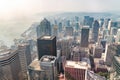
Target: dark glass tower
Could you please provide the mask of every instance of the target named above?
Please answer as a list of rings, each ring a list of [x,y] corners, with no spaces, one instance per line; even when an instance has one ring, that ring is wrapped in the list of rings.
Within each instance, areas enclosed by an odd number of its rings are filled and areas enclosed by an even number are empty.
[[[95,20],[93,24],[93,35],[92,36],[94,37],[92,37],[95,43],[96,42],[98,41],[98,39],[99,28],[99,24],[97,20]]]
[[[44,35],[50,36],[51,34],[51,26],[49,21],[45,18],[40,22],[40,24],[37,28],[37,36],[38,38]]]
[[[81,31],[81,47],[88,47],[89,41],[88,43],[89,35],[89,26],[84,26]]]
[[[51,55],[56,56],[56,37],[52,36],[43,36],[37,39],[38,55],[38,59],[39,59],[44,55]]]
[[[89,16],[84,16],[84,23],[82,23],[86,26],[90,26],[91,29],[92,27],[92,23],[93,25],[94,18]]]

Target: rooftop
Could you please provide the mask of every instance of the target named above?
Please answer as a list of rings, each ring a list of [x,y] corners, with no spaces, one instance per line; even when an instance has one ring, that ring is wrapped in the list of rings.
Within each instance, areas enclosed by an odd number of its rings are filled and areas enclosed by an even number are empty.
[[[89,26],[84,26],[81,28],[88,29],[89,29]]]
[[[0,50],[0,61],[9,59],[10,58],[17,53],[17,50],[6,49],[4,50]]]
[[[86,62],[82,62],[70,61],[66,61],[66,63],[65,67],[69,67],[82,69],[88,69],[89,66],[88,65]]]
[[[54,62],[56,58],[57,57],[53,56],[46,55],[44,56],[39,60],[42,62]]]
[[[36,70],[38,71],[41,70],[40,66],[39,61],[40,60],[36,59],[35,60],[34,59],[30,65],[29,64],[29,69]]]
[[[45,40],[51,40],[55,37],[53,36],[43,36],[38,39]]]

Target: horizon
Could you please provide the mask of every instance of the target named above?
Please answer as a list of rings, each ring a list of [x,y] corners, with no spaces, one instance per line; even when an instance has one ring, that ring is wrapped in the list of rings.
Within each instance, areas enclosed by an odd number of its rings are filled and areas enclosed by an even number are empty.
[[[120,0],[119,2],[119,0],[91,0],[93,1],[85,0],[73,0],[75,1],[71,0],[49,0],[51,1],[47,0],[34,0],[36,1],[30,0],[9,0],[11,1],[7,0],[0,0],[0,19],[12,18],[22,16],[29,16],[34,15],[40,13],[57,12],[57,13],[60,12],[60,13],[63,12],[120,12],[119,5]]]

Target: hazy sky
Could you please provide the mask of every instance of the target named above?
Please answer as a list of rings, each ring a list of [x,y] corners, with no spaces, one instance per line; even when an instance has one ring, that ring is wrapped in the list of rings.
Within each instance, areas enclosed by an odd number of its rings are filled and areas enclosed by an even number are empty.
[[[88,12],[95,12],[110,11],[118,11],[120,10],[119,6],[120,8],[120,0],[0,0],[0,18],[10,18],[14,16],[28,15],[33,14],[40,12],[57,12],[55,11],[62,12],[72,11],[81,12],[79,11]]]
[[[116,11],[120,11],[120,0],[0,0],[0,40],[2,40],[8,45],[12,45],[13,43],[13,39],[18,38],[19,38],[20,34],[24,32],[24,31],[28,29],[33,22],[39,21],[40,18],[38,16],[34,18],[34,14],[40,13],[43,12],[99,12]]]

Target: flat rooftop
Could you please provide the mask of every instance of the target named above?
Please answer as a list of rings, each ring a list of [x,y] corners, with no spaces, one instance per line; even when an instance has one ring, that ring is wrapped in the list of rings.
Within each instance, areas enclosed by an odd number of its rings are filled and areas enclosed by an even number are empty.
[[[36,59],[35,60],[34,59],[30,65],[29,64],[29,69],[36,70],[36,71],[40,71],[41,70],[40,66],[39,61],[40,60]]]
[[[57,57],[53,56],[46,55],[44,56],[39,60],[42,62],[54,62],[56,58]]]
[[[70,61],[66,61],[66,63],[65,67],[68,67],[81,69],[88,69],[89,67],[87,63],[86,62],[82,62]]]
[[[91,27],[86,25],[81,28],[83,29],[89,29]]]
[[[55,38],[55,36],[43,36],[38,39],[45,40],[53,40],[51,39]]]
[[[6,50],[1,50],[0,53],[0,61],[9,59],[10,58],[16,54],[18,54],[17,50],[5,49]]]

